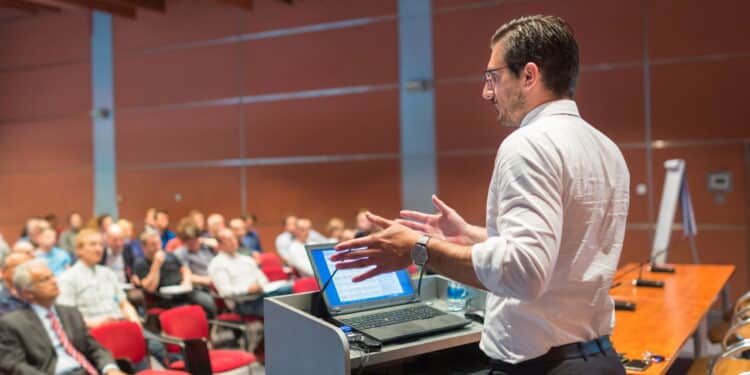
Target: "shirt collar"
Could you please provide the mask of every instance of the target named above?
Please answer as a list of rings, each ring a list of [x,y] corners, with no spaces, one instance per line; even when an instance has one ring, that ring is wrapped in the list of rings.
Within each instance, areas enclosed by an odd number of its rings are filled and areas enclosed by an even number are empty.
[[[29,305],[31,308],[37,315],[38,316],[46,319],[49,312],[52,311],[56,316],[56,312],[54,310],[54,306],[53,306],[49,309],[37,304],[30,303]]]
[[[580,115],[575,101],[568,99],[561,99],[552,101],[546,102],[536,107],[525,116],[520,125],[520,127],[526,126],[543,117],[560,114],[580,117]]]

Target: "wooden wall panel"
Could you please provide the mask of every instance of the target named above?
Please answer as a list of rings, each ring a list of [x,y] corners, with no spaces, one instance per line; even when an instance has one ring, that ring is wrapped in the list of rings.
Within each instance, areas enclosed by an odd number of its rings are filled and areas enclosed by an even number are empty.
[[[293,35],[282,38],[271,38],[248,41],[242,44],[246,66],[244,73],[246,94],[251,95],[370,84],[392,84],[398,82],[398,47],[397,24],[393,20],[364,26]]]
[[[0,125],[0,174],[23,171],[27,172],[42,171],[60,171],[90,169],[92,165],[91,136],[91,126],[90,119],[86,115],[77,117],[54,120],[29,122]]]
[[[140,229],[145,212],[149,207],[163,208],[169,210],[172,227],[175,227],[180,218],[184,216],[192,209],[201,209],[204,213],[219,212],[228,216],[240,214],[240,168],[199,168],[177,169],[133,170],[119,170],[117,176],[120,216],[133,220],[136,228]],[[176,200],[176,194],[180,195],[180,200]]]
[[[490,155],[454,156],[438,156],[438,196],[449,205],[455,209],[470,223],[485,227],[487,194],[494,166],[494,154]]]
[[[643,103],[642,69],[618,69],[603,71],[585,71],[580,74],[575,99],[582,117],[617,143],[628,142],[642,142],[645,135]]]
[[[746,225],[745,171],[742,145],[721,145],[717,146],[703,146],[672,148],[654,151],[654,174],[657,209],[660,201],[663,188],[664,176],[664,161],[674,158],[680,158],[686,160],[687,173],[696,219],[699,225],[703,223],[741,225]],[[715,201],[714,193],[708,192],[707,181],[708,173],[727,170],[732,173],[733,181],[733,191],[724,195],[725,203],[719,203]],[[675,217],[677,222],[681,221],[679,213]]]
[[[653,0],[648,2],[650,41],[649,45],[651,56],[656,59],[719,54],[750,53],[750,46],[747,42],[747,35],[750,35],[750,26],[747,22],[746,15],[750,13],[750,2],[733,0],[721,0],[712,2],[709,6],[698,0],[677,1],[673,0]]]
[[[137,57],[116,58],[114,71],[115,87],[115,99],[117,107],[149,106],[164,104],[176,104],[189,101],[215,99],[238,96],[240,87],[238,77],[241,68],[239,64],[239,50],[236,44],[230,44],[202,48],[177,50]]]
[[[735,93],[738,89],[750,86],[750,75],[737,73],[750,67],[750,56],[722,61],[657,66],[652,69],[653,115],[653,131],[654,139],[698,139],[750,137],[750,127],[743,124],[738,111],[747,105],[746,95]]]
[[[273,157],[342,154],[385,153],[399,153],[399,126],[398,91],[389,91],[350,95],[251,104],[246,106],[246,121],[245,140],[247,157]]]
[[[218,106],[148,112],[126,112],[117,114],[116,139],[117,162],[124,165],[150,163],[192,161],[240,158],[240,149],[238,139],[240,135],[240,106]]]
[[[0,223],[20,229],[27,218],[33,216],[42,216],[48,213],[54,213],[61,217],[74,210],[86,215],[92,212],[93,183],[91,170],[64,170],[59,171],[1,174],[2,183],[0,187],[0,204],[3,208],[0,212]],[[7,236],[16,235],[18,233],[2,233]]]
[[[65,12],[53,14],[48,13],[35,16],[24,15],[11,21],[0,24],[0,57],[0,70],[13,67],[17,68],[69,62],[87,62],[89,58],[90,44],[90,31],[89,12],[81,10],[66,10]]]
[[[485,68],[489,55],[489,42],[496,29],[504,23],[516,17],[532,14],[554,14],[564,17],[575,30],[583,64],[592,64],[639,60],[641,55],[640,3],[627,0],[596,2],[581,0],[562,2],[551,0],[542,1],[523,1],[502,3],[496,6],[482,6],[480,2],[473,2],[480,5],[472,9],[455,12],[440,12],[443,3],[438,1],[434,3],[435,14],[433,28],[435,56],[435,75],[439,78],[480,74]]]
[[[243,32],[256,32],[279,29],[299,27],[321,23],[343,21],[354,19],[396,15],[397,9],[397,0],[358,0],[340,1],[334,0],[300,1],[296,2],[291,6],[281,1],[275,0],[254,0],[253,5],[253,10],[243,14],[244,18],[242,24]]]
[[[387,217],[396,217],[401,207],[400,194],[400,163],[396,160],[373,161],[248,167],[247,178],[248,211],[257,213],[261,220],[260,232],[265,247],[273,248],[273,238],[283,229],[281,223],[284,216],[291,213],[311,218],[314,228],[322,233],[329,218],[335,216],[343,218],[349,225],[353,225],[352,218],[358,209],[365,208]]]

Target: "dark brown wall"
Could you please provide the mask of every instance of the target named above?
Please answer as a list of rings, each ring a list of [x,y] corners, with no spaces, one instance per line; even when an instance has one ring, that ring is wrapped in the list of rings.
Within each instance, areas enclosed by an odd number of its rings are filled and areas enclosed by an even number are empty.
[[[193,207],[232,216],[255,211],[260,217],[264,246],[271,246],[283,215],[290,212],[311,216],[320,230],[329,216],[338,215],[352,222],[354,211],[366,207],[393,217],[400,206],[399,125],[397,2],[393,0],[302,1],[292,7],[276,0],[258,0],[250,13],[209,1],[171,1],[166,14],[140,12],[137,21],[114,18],[115,85],[119,213],[140,223],[144,209],[153,206],[169,208],[175,221]],[[623,261],[646,259],[650,249],[650,221],[656,219],[666,159],[685,158],[699,227],[697,242],[703,262],[736,264],[739,268],[732,285],[734,295],[748,288],[748,257],[745,146],[750,136],[750,127],[742,121],[750,66],[750,28],[744,18],[750,11],[750,3],[740,0],[724,0],[707,4],[696,0],[524,1],[434,0],[433,24],[438,185],[441,196],[473,222],[483,223],[485,199],[494,153],[508,130],[495,125],[493,110],[480,98],[481,74],[487,61],[489,37],[503,21],[523,14],[552,13],[565,17],[575,29],[581,50],[582,68],[576,100],[584,117],[620,145],[630,166],[633,191]],[[25,216],[51,211],[61,215],[72,209],[90,212],[92,199],[90,110],[89,21],[86,13],[65,13],[38,17],[0,17],[0,187],[0,231],[13,239]],[[362,85],[377,88],[364,93],[243,103],[237,98]],[[362,18],[370,20],[364,25],[268,37],[258,34],[239,42],[226,39],[233,36]],[[721,205],[705,187],[708,172],[730,170],[735,186]],[[670,261],[690,262],[689,248],[680,231],[674,231]],[[648,166],[652,167],[652,201],[635,193],[637,183],[649,184]],[[370,161],[351,160],[353,154],[371,154]],[[309,157],[327,157],[327,162],[301,163]],[[650,110],[644,102],[644,88],[650,88]]]

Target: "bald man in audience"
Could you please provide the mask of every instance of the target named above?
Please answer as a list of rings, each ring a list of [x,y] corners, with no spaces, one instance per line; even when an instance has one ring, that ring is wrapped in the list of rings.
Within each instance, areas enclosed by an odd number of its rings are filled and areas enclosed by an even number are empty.
[[[20,240],[15,243],[14,244],[11,250],[12,253],[27,253],[33,256],[34,251],[34,247],[32,243],[26,240]]]
[[[0,276],[2,276],[2,289],[0,289],[0,315],[13,311],[24,306],[25,302],[19,298],[19,297],[13,286],[12,282],[15,269],[18,265],[34,259],[32,254],[24,252],[20,252],[16,253],[9,253],[0,263]]]
[[[132,262],[135,261],[130,253],[127,260],[124,251],[124,238],[122,228],[117,224],[112,224],[107,228],[106,235],[106,245],[100,258],[101,264],[113,271],[116,278],[119,283],[126,283],[127,276],[132,270]],[[77,244],[76,251],[78,251]]]
[[[23,263],[17,267],[13,278],[14,286],[27,305],[0,317],[0,374],[44,374],[67,375],[91,375],[95,374],[116,375],[122,374],[109,351],[102,347],[89,333],[78,309],[55,304],[59,290],[54,274],[43,260],[36,259]]]

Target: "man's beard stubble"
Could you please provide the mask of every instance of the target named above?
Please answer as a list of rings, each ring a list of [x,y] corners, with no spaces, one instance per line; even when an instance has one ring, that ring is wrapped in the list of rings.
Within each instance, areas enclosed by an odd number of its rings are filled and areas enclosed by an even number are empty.
[[[526,104],[526,99],[520,91],[510,94],[508,99],[503,104],[501,108],[498,112],[497,121],[501,126],[509,128],[515,128],[519,127],[522,120],[523,110]],[[498,109],[497,98],[493,98],[493,103]]]

